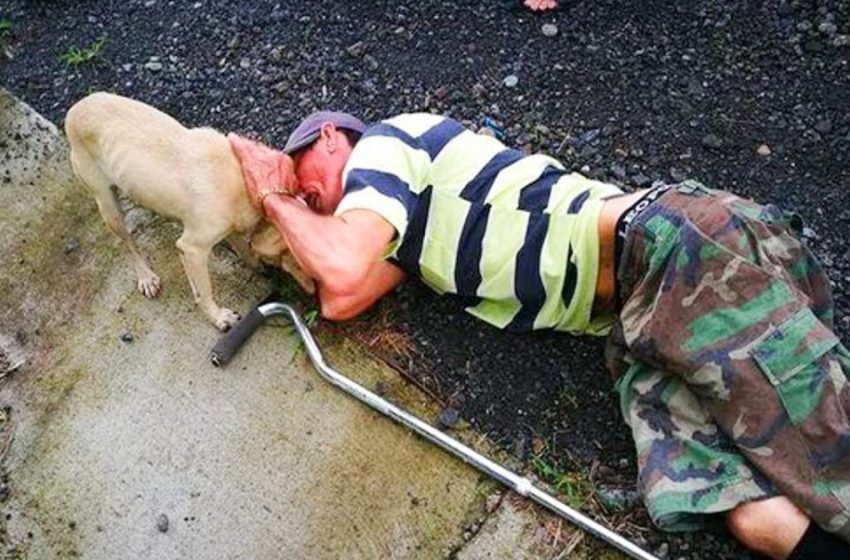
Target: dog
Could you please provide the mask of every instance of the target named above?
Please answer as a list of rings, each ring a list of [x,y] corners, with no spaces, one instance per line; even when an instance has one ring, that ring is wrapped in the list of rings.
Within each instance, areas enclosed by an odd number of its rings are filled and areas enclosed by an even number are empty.
[[[225,136],[212,128],[187,128],[170,116],[142,102],[99,91],[80,100],[69,109],[64,124],[70,147],[70,161],[75,174],[91,193],[108,228],[124,241],[131,253],[140,291],[148,298],[157,298],[162,288],[161,281],[135,243],[125,225],[114,186],[140,205],[181,222],[184,229],[176,244],[197,305],[218,329],[226,331],[239,320],[238,314],[215,303],[208,268],[208,258],[213,247],[226,238],[239,256],[253,265],[258,264],[257,257],[292,274],[303,289],[311,294],[316,289],[313,280],[302,271],[275,229],[252,204],[246,191],[240,165]]]

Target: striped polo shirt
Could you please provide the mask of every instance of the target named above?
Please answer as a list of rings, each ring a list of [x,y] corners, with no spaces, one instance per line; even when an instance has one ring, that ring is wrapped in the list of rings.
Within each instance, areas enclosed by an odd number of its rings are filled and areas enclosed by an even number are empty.
[[[506,147],[495,138],[474,133],[454,120],[428,113],[398,115],[369,128],[355,146],[343,172],[343,195],[335,215],[354,209],[370,209],[385,218],[398,232],[387,252],[387,257],[439,293],[459,295],[468,312],[500,328],[518,331],[549,328],[580,334],[605,334],[613,317],[591,318],[599,258],[598,217],[604,197],[621,193],[617,187],[567,172],[561,163],[546,155],[528,155]]]

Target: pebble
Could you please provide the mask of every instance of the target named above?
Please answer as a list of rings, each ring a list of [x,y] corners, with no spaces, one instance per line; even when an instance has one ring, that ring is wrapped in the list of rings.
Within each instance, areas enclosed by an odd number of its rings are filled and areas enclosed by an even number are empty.
[[[269,58],[275,62],[279,62],[283,59],[284,49],[282,46],[275,46],[269,53]]]
[[[850,46],[850,35],[836,35],[833,40],[833,46],[839,47]]]
[[[373,71],[377,70],[379,68],[379,64],[377,60],[372,56],[368,54],[367,54],[363,57],[369,68]]]
[[[358,57],[363,54],[365,49],[363,41],[359,41],[346,48],[348,54],[353,57]]]
[[[169,528],[169,520],[166,514],[163,513],[158,516],[156,524],[157,530],[162,533],[166,533]]]
[[[388,386],[386,382],[382,380],[378,380],[375,385],[375,393],[382,397],[386,396],[388,391]]]
[[[819,32],[826,35],[830,36],[834,35],[837,31],[837,27],[834,23],[830,22],[822,22],[818,27]]]
[[[63,251],[66,255],[76,251],[80,249],[80,243],[75,239],[69,239],[64,243]]]
[[[642,172],[637,174],[632,177],[632,181],[637,187],[642,188],[649,186],[652,180]]]
[[[669,553],[669,545],[665,542],[658,546],[655,551],[654,554],[660,558],[666,558]]]
[[[824,134],[828,134],[832,129],[832,122],[827,118],[818,120],[814,127],[819,133]]]
[[[590,143],[594,141],[598,137],[600,133],[600,129],[592,129],[585,132],[580,135],[580,140],[584,143]]]
[[[556,25],[550,23],[542,24],[541,31],[545,37],[555,37],[558,33],[558,29]]]
[[[130,343],[134,341],[134,337],[133,336],[129,331],[126,331],[120,335],[120,340],[125,343]]]
[[[701,141],[703,146],[709,148],[716,149],[721,147],[723,142],[717,135],[713,134],[708,134],[703,137]]]
[[[614,163],[610,166],[610,170],[613,176],[620,180],[626,179],[627,172],[624,166],[618,163]]]
[[[516,87],[518,85],[519,79],[516,75],[511,74],[505,77],[503,81],[503,86],[510,88]]]
[[[160,62],[153,61],[145,63],[144,67],[149,70],[152,71],[156,72],[162,70],[163,66],[164,65]]]
[[[681,182],[687,179],[687,174],[682,170],[676,167],[670,167],[669,173],[674,182]]]
[[[764,144],[761,144],[757,149],[757,153],[759,156],[766,157],[771,155],[771,150],[768,145]]]
[[[126,63],[122,65],[122,69],[126,72],[128,72],[132,70],[133,66],[133,64],[131,63]]]
[[[445,407],[440,413],[438,419],[438,424],[443,428],[451,428],[457,425],[460,417],[457,409],[450,407]]]

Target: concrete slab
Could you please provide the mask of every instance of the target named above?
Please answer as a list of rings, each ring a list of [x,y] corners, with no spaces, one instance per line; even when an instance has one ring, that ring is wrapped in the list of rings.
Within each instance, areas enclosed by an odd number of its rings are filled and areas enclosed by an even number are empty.
[[[310,368],[295,336],[283,323],[263,327],[225,371],[212,368],[206,355],[219,335],[194,308],[188,285],[173,246],[180,228],[138,207],[128,212],[138,240],[166,287],[158,301],[147,301],[138,293],[126,250],[103,226],[92,200],[71,175],[65,144],[55,127],[0,88],[0,209],[0,296],[0,407],[0,454],[7,448],[0,485],[0,540],[11,557],[158,558],[472,558],[549,557],[535,542],[540,524],[532,513],[516,510],[489,521],[484,502],[497,486],[466,466],[324,383]],[[325,333],[319,337],[330,362],[370,388],[380,384],[388,397],[424,418],[434,418],[437,412],[425,397],[348,340]],[[270,290],[268,282],[241,265],[223,249],[211,261],[216,298],[230,308],[245,310]],[[503,532],[508,538],[484,537]]]

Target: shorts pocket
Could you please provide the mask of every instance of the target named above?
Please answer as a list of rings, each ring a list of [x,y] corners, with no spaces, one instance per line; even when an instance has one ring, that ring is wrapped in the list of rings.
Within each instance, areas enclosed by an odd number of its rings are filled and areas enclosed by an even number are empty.
[[[824,355],[832,350],[838,343],[838,337],[817,318],[810,309],[805,308],[792,315],[752,348],[750,354],[769,381],[776,389],[785,411],[794,424],[799,424],[806,420],[814,411],[821,397],[819,388],[827,371],[820,362]]]

